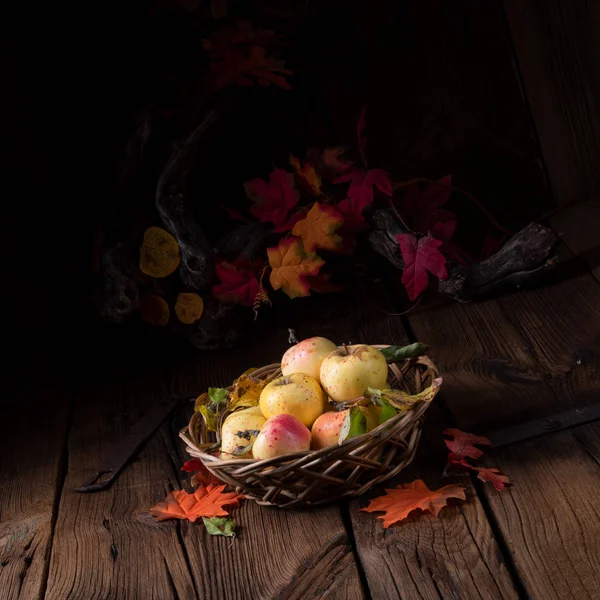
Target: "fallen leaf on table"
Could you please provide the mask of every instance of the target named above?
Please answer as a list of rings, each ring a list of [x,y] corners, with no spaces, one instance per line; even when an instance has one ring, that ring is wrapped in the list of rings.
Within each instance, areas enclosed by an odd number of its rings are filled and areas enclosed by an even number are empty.
[[[444,440],[447,447],[450,451],[449,462],[451,457],[454,462],[458,464],[464,458],[471,458],[476,459],[482,456],[483,451],[475,447],[475,445],[491,446],[490,440],[482,436],[478,436],[471,433],[465,432],[455,428],[450,428],[443,431],[443,434],[453,438],[452,440]]]
[[[207,532],[211,535],[230,537],[235,537],[235,531],[236,523],[234,520],[223,517],[213,517],[211,518],[203,517],[203,521]]]
[[[204,308],[204,304],[202,299],[198,294],[192,293],[179,293],[175,305],[175,313],[180,321],[185,324],[192,324],[198,320],[202,315]]]
[[[454,484],[445,486],[435,491],[430,490],[422,480],[417,480],[411,483],[403,484],[394,489],[386,489],[384,496],[371,500],[369,505],[361,510],[367,512],[382,512],[386,513],[377,517],[383,519],[383,527],[387,528],[391,525],[406,518],[412,511],[418,509],[430,512],[436,516],[447,504],[448,499],[454,498],[466,500],[465,488]]]
[[[415,343],[403,346],[390,346],[380,350],[389,364],[416,357],[421,356],[427,352],[429,348],[428,344],[418,343]]]
[[[252,180],[244,184],[247,197],[256,204],[250,208],[250,212],[263,223],[269,222],[275,225],[275,233],[286,230],[281,228],[285,226],[289,211],[297,205],[299,198],[299,194],[294,184],[294,175],[282,169],[275,168],[270,174],[268,182],[258,178]]]
[[[320,177],[313,166],[308,161],[301,165],[301,161],[292,155],[290,155],[289,161],[294,170],[299,181],[299,185],[309,193],[314,196],[317,197],[321,195],[321,189],[322,181]]]
[[[342,238],[335,232],[343,225],[343,218],[333,207],[317,203],[314,203],[305,218],[297,222],[293,228],[292,233],[302,238],[304,243],[304,247],[307,252],[314,252],[319,248],[332,251],[338,250],[342,244]]]
[[[307,254],[304,250],[302,243],[299,238],[290,237],[282,240],[277,247],[267,249],[268,258],[272,269],[270,276],[270,282],[274,290],[282,289],[291,299],[310,295],[310,287],[303,277],[317,275],[324,262],[320,257],[314,254]]]
[[[502,491],[507,484],[510,485],[512,484],[508,476],[504,475],[497,468],[489,468],[470,466],[470,468],[478,473],[478,479],[485,482],[490,482],[497,491]]]
[[[239,267],[233,264],[224,261],[215,265],[216,274],[222,283],[213,286],[212,290],[215,297],[223,302],[232,302],[239,305],[246,306],[252,306],[255,298],[259,290],[259,283],[254,269],[250,268]]]
[[[171,519],[186,519],[193,523],[198,517],[217,517],[229,515],[223,507],[228,506],[234,509],[244,497],[234,492],[223,492],[227,485],[209,485],[205,487],[201,486],[191,494],[183,490],[172,491],[163,501],[150,508],[149,513],[159,521]]]
[[[347,413],[339,435],[338,443],[341,444],[346,440],[363,434],[366,432],[366,417],[357,405],[351,408],[350,408]]]
[[[222,483],[219,479],[210,472],[199,459],[192,459],[185,462],[181,469],[182,471],[195,473],[191,480],[192,486],[201,485],[207,486],[211,484],[218,485]]]
[[[153,325],[162,327],[167,325],[169,320],[170,312],[168,304],[162,297],[152,294],[145,294],[140,299],[140,309],[143,320]]]
[[[179,265],[180,261],[179,249],[177,241],[170,233],[158,227],[149,227],[144,233],[143,241],[140,250],[140,259],[139,266],[141,271],[147,275],[157,278],[161,278],[166,277],[175,271]]]
[[[403,258],[405,264],[401,280],[407,291],[410,300],[415,300],[428,286],[428,271],[442,280],[447,278],[446,259],[438,249],[444,243],[429,236],[424,236],[417,240],[416,236],[412,234],[400,234],[396,236]]]
[[[243,374],[234,382],[229,398],[228,410],[232,412],[237,408],[258,406],[261,393],[264,388],[269,382],[270,378],[260,379],[253,378],[247,375]]]
[[[430,183],[422,190],[417,182],[406,189],[402,202],[402,214],[406,216],[415,230],[425,233],[433,229],[440,231],[440,223],[445,223],[456,218],[454,213],[440,207],[447,202],[451,194],[451,175],[441,178],[438,182]],[[449,233],[450,229],[446,228],[445,233]]]

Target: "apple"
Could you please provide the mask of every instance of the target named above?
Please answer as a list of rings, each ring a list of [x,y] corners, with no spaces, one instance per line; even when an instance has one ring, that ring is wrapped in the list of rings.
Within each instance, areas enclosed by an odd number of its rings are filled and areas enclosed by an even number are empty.
[[[311,433],[308,428],[295,417],[289,414],[278,414],[268,419],[256,439],[252,450],[254,458],[259,460],[271,458],[295,452],[308,451],[310,447]]]
[[[388,375],[388,368],[385,357],[379,350],[367,345],[354,345],[343,347],[332,352],[321,364],[320,378],[324,389],[331,399],[339,402],[348,401],[363,395],[368,387],[379,389],[385,388]]]
[[[302,341],[288,349],[283,356],[281,364],[282,375],[290,375],[294,373],[306,373],[320,382],[320,368],[323,361],[331,352],[337,349],[337,345],[325,338],[321,337],[313,337]]]
[[[234,412],[227,416],[223,424],[221,432],[221,450],[220,459],[227,460],[238,458],[232,453],[241,447],[247,446],[255,439],[257,434],[251,435],[247,433],[247,437],[240,437],[237,433],[251,431],[253,432],[261,430],[266,422],[266,419],[258,406],[255,406]],[[240,456],[239,458],[253,458],[252,451]]]
[[[310,427],[318,416],[326,410],[326,397],[319,383],[312,377],[303,373],[295,373],[287,376],[279,377],[265,386],[261,393],[259,404],[263,415],[268,419],[279,414],[288,414],[294,416],[305,426]]]
[[[348,410],[337,412],[327,412],[318,417],[314,423],[311,432],[311,448],[315,450],[338,444],[339,436],[344,422],[348,413]]]

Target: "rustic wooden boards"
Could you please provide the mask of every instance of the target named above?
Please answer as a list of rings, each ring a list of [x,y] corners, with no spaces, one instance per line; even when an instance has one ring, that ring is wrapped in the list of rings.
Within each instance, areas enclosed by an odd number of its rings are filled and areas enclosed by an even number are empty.
[[[62,485],[69,406],[71,398],[71,390],[68,386],[44,388],[40,386],[25,385],[18,388],[8,400],[9,405],[4,404],[0,418],[3,428],[0,438],[0,596],[7,600],[26,599],[42,597],[46,586],[47,570],[58,497]]]

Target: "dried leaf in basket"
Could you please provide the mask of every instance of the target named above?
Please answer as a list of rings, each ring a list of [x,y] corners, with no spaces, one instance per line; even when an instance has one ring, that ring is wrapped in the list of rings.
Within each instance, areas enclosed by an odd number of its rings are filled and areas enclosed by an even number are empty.
[[[417,394],[411,395],[401,390],[393,389],[378,390],[372,388],[368,388],[365,394],[369,398],[376,403],[385,401],[395,408],[401,411],[407,411],[419,402],[431,402],[438,392],[443,380],[440,377],[433,380],[433,384]]]
[[[217,421],[219,414],[226,404],[229,393],[225,388],[209,388],[208,392],[201,394],[196,400],[194,410],[201,414],[209,431],[217,431]]]
[[[223,517],[213,517],[211,518],[203,517],[203,522],[207,531],[210,535],[230,537],[235,537],[235,531],[236,523],[234,520]]]
[[[404,360],[417,357],[423,355],[428,351],[429,347],[428,345],[417,342],[406,346],[391,346],[380,350],[388,363],[395,363]]]
[[[430,490],[422,480],[417,480],[411,483],[403,484],[394,489],[385,489],[385,495],[371,500],[368,506],[360,510],[367,512],[382,512],[386,514],[378,516],[383,520],[383,527],[387,528],[391,525],[406,518],[412,511],[418,509],[430,512],[436,516],[446,506],[449,498],[466,499],[464,487],[451,484],[434,491]]]
[[[257,406],[259,402],[261,392],[271,379],[261,379],[253,378],[244,373],[235,381],[229,397],[228,410],[230,413],[239,408],[247,408]]]
[[[183,490],[172,491],[164,500],[149,509],[149,513],[159,521],[174,519],[186,519],[193,522],[200,517],[213,517],[228,516],[227,512],[223,507],[227,505],[233,508],[237,506],[244,497],[234,492],[223,492],[227,485],[209,485],[205,487],[201,486],[191,494]]]
[[[347,413],[339,435],[338,443],[341,444],[346,440],[365,433],[367,429],[366,422],[366,418],[358,405],[349,409]]]

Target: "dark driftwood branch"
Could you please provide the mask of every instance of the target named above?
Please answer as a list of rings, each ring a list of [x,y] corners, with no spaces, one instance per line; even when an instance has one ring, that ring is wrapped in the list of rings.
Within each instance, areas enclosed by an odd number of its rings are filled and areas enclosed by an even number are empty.
[[[192,209],[185,201],[184,191],[187,176],[195,155],[195,148],[198,141],[218,118],[218,112],[212,109],[201,123],[195,128],[173,153],[157,183],[156,206],[166,228],[178,241],[181,259],[179,271],[182,282],[187,286],[200,291],[208,290],[212,282],[214,273],[214,267],[210,245],[199,224],[195,221]]]
[[[509,239],[497,253],[485,260],[468,266],[449,265],[449,278],[438,283],[438,291],[461,302],[468,302],[479,297],[499,293],[509,288],[518,288],[530,283],[536,276],[550,268],[554,264],[555,258],[553,251],[558,238],[552,230],[537,223],[531,223]],[[397,268],[403,271],[404,265],[396,238],[398,234],[406,233],[406,230],[393,214],[383,209],[375,212],[372,218],[373,230],[369,233],[368,240],[372,248],[389,260]]]

